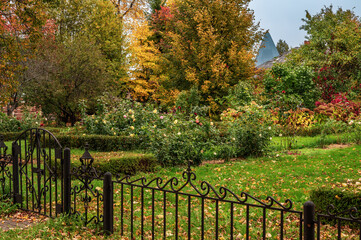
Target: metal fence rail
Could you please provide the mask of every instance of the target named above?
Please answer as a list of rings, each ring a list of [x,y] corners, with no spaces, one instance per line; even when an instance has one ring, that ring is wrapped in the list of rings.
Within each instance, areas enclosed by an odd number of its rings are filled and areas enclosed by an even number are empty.
[[[80,166],[71,169],[71,156],[69,148],[63,149],[53,134],[43,129],[28,129],[12,144],[12,153],[8,154],[8,149],[0,135],[0,200],[13,199],[13,203],[20,203],[21,208],[52,217],[58,216],[59,212],[78,215],[85,225],[102,223],[104,232],[110,234],[116,232],[131,239],[218,239],[222,238],[233,239],[301,239],[309,240],[320,239],[361,239],[361,218],[355,207],[339,213],[333,206],[329,206],[327,213],[316,213],[314,203],[309,201],[304,204],[302,212],[293,209],[292,200],[286,199],[283,204],[271,196],[261,200],[245,192],[238,194],[225,187],[215,187],[205,181],[197,180],[196,174],[191,171],[190,164],[180,178],[174,177],[166,181],[159,177],[149,180],[144,177],[134,179],[129,176],[113,178],[111,173],[99,173],[93,166],[94,159],[86,149],[80,160]]]

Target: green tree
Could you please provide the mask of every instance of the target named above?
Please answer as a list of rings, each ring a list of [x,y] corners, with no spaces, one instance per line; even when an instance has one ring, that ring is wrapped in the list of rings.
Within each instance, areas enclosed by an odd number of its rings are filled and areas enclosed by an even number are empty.
[[[255,74],[253,45],[260,40],[261,35],[258,29],[258,25],[254,23],[254,16],[252,11],[248,9],[249,0],[231,0],[227,1],[219,0],[175,0],[173,5],[161,8],[164,13],[160,15],[165,25],[165,34],[163,46],[164,58],[164,65],[168,73],[168,80],[161,83],[166,88],[181,91],[188,91],[194,87],[198,90],[201,96],[201,103],[211,106],[211,114],[218,114],[223,108],[222,103],[229,90],[240,81],[245,81]]]
[[[306,23],[300,28],[307,32],[307,44],[302,45],[299,49],[293,51],[290,56],[290,60],[297,64],[303,64],[311,67],[319,74],[315,80],[322,93],[322,98],[326,100],[332,100],[333,95],[340,92],[345,92],[358,87],[361,82],[361,22],[359,17],[357,17],[353,11],[339,8],[334,12],[332,6],[325,7],[318,13],[312,16],[307,12],[305,19],[301,19]]]
[[[72,41],[68,40],[60,44],[58,43],[46,41],[42,44],[35,58],[29,61],[25,77],[29,79],[29,83],[24,88],[26,102],[40,107],[45,114],[55,114],[59,121],[66,123],[69,122],[73,125],[80,117],[79,101],[85,100],[90,103],[103,94],[103,86],[106,86],[109,79],[106,69],[106,59],[95,43],[84,37],[79,37]]]
[[[284,53],[289,51],[289,46],[286,42],[285,40],[280,39],[277,43],[276,47],[280,55],[282,55]]]

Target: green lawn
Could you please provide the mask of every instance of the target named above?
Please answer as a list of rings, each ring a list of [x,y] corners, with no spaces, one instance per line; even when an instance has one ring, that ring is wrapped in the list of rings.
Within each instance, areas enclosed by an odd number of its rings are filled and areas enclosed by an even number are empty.
[[[289,155],[281,151],[273,153],[273,157],[251,158],[216,164],[212,163],[205,163],[201,166],[192,168],[198,178],[194,182],[199,188],[201,181],[207,181],[218,190],[221,186],[226,187],[238,194],[244,191],[260,199],[266,199],[267,196],[271,196],[282,203],[287,199],[292,199],[294,210],[302,210],[303,203],[309,200],[309,194],[312,189],[328,187],[350,180],[355,181],[360,180],[361,146],[351,145],[345,148],[319,149],[303,147],[294,151],[297,155]],[[82,234],[83,239],[92,237],[103,238],[102,234],[98,233],[94,226],[84,229],[78,221],[69,221],[62,217],[25,230],[12,230],[1,234],[1,238],[8,239],[16,236],[20,236],[25,239],[42,238],[74,238]],[[155,173],[141,174],[136,175],[133,179],[145,176],[148,180],[160,176],[164,179],[175,177],[182,179],[182,173],[186,167],[160,168]],[[119,192],[120,186],[115,184],[115,223],[116,231],[113,236],[119,236],[119,217],[120,213],[119,206]],[[209,212],[208,221],[213,227],[211,220],[214,216],[214,206],[213,202],[208,202],[207,207]],[[317,138],[300,138],[299,142],[311,145],[318,141]],[[220,233],[227,235],[227,224],[229,219],[225,216],[219,223],[226,226]],[[180,215],[186,215],[186,199],[180,206]],[[170,229],[174,229],[174,218],[167,217],[167,223]],[[255,212],[253,216],[255,223],[260,219],[260,213]],[[277,236],[277,229],[270,228],[269,233],[273,236]],[[289,231],[292,237],[297,236],[297,226],[293,225],[296,230]],[[229,207],[220,205],[220,209],[225,212],[229,211]],[[160,215],[156,214],[157,224],[161,224],[162,220]],[[244,225],[243,218],[235,224],[240,226]],[[194,224],[194,231],[197,232],[197,222],[192,220]],[[243,237],[244,231],[239,229],[238,235]],[[194,212],[197,213],[196,200],[194,200]],[[185,234],[186,230],[180,227],[180,233]],[[139,234],[139,223],[134,224]],[[135,219],[139,219],[139,210],[135,215]],[[139,195],[134,199],[139,205]],[[50,231],[38,231],[44,227]],[[161,199],[161,195],[157,195],[155,199]],[[279,137],[272,140],[277,143]],[[129,199],[124,204],[129,206]],[[129,221],[129,213],[125,219]],[[196,233],[193,239],[198,239]],[[125,229],[129,229],[129,222]],[[150,194],[145,198],[149,200]],[[256,231],[254,237],[258,236]],[[169,201],[173,201],[170,196]],[[150,228],[149,223],[146,228]]]

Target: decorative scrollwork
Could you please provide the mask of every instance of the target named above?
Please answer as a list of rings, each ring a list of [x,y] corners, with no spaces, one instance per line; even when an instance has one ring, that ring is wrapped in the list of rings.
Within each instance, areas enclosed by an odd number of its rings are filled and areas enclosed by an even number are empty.
[[[206,181],[201,181],[200,186],[196,186],[194,182],[196,181],[197,177],[195,173],[191,171],[190,166],[188,168],[182,175],[184,183],[182,185],[181,181],[174,177],[164,182],[163,178],[157,177],[149,181],[144,177],[132,180],[130,176],[127,176],[120,178],[118,174],[115,182],[118,183],[146,188],[150,188],[152,184],[156,186],[152,187],[161,190],[167,190],[171,191],[175,193],[189,194],[184,190],[194,191],[198,197],[203,198],[214,200],[226,201],[245,205],[250,204],[248,200],[252,200],[260,207],[278,209],[278,210],[287,211],[292,209],[293,204],[290,199],[286,199],[284,203],[279,202],[272,197],[268,196],[265,200],[261,200],[245,192],[241,192],[239,196],[229,189],[221,186],[218,190]]]
[[[96,179],[100,179],[101,174],[93,167],[94,160],[88,151],[88,145],[86,145],[84,153],[80,159],[81,165],[78,167],[74,167],[71,174],[77,179],[81,182],[80,186],[74,186],[71,191],[71,195],[73,195],[74,201],[73,209],[73,213],[78,215],[86,225],[93,221],[96,223],[103,222],[103,217],[100,213],[100,202],[103,202],[103,194],[100,193],[98,189],[96,189],[92,183]],[[89,212],[90,204],[94,198],[97,204],[96,209],[96,215],[89,217]],[[81,213],[77,208],[77,200],[78,195],[79,197],[84,209],[84,213]]]
[[[336,209],[334,205],[332,204],[330,204],[327,208],[327,213],[329,216],[330,217],[334,218],[347,216],[351,218],[353,220],[361,220],[361,216],[356,217],[355,214],[356,214],[360,215],[357,208],[355,207],[349,208],[351,209],[345,209],[347,210],[335,212]]]
[[[0,137],[0,188],[1,192],[0,199],[4,199],[12,197],[11,196],[11,189],[12,175],[11,171],[9,167],[12,161],[11,157],[12,156],[7,154],[8,147],[5,145],[3,136],[1,134]]]

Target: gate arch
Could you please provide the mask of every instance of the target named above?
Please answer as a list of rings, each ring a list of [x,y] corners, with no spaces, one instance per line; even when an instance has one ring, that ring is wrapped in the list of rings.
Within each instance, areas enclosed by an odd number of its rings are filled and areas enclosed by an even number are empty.
[[[32,128],[21,133],[17,139],[13,143],[13,164],[14,186],[14,202],[20,203],[20,207],[25,210],[29,210],[41,214],[51,217],[55,217],[62,212],[63,207],[63,183],[62,178],[63,166],[63,149],[57,138],[48,130],[40,128]]]

